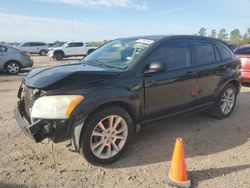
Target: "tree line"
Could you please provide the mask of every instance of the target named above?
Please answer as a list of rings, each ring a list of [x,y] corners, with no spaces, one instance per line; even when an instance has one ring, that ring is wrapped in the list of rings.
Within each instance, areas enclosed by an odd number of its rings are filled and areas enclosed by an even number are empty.
[[[210,34],[208,34],[208,30],[206,28],[202,27],[195,35],[206,36],[219,39],[227,42],[231,44],[241,45],[250,44],[250,28],[248,28],[246,32],[242,35],[239,29],[235,29],[228,33],[227,32],[225,28],[223,28],[218,31],[214,29],[211,30]]]

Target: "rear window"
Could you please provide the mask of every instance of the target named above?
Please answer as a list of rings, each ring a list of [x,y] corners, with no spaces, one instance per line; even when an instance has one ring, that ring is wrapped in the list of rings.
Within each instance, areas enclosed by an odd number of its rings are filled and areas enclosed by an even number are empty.
[[[196,42],[193,42],[194,49],[195,59],[196,64],[199,65],[207,64],[216,62],[216,60],[214,52],[213,44],[208,42],[194,41]]]
[[[218,44],[216,45],[219,51],[219,53],[221,57],[222,61],[228,60],[232,59],[234,55],[233,54],[231,50],[223,45]]]
[[[8,48],[4,47],[5,46],[0,46],[0,53],[3,52],[7,52]]]

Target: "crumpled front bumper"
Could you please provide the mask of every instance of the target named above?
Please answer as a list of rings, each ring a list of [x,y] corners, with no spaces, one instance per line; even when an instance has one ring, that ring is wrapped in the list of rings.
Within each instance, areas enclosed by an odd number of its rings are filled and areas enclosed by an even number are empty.
[[[43,126],[43,122],[40,120],[39,120],[32,124],[29,124],[21,114],[19,108],[15,108],[14,111],[14,117],[16,120],[18,125],[23,131],[26,135],[36,142],[39,142],[43,140],[44,138],[45,137],[41,135],[40,130],[41,132],[41,127]]]

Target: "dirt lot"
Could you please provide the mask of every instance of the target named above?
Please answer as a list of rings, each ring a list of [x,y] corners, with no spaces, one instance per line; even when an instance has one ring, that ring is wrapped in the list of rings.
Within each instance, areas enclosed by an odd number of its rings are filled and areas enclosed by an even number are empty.
[[[100,167],[93,166],[87,163],[79,154],[68,151],[65,146],[68,142],[54,145],[54,157],[53,159],[52,143],[43,142],[45,143],[36,144],[26,137],[17,126],[12,112],[17,100],[16,93],[24,74],[16,76],[11,76],[1,73],[0,76],[0,100],[1,104],[0,113],[0,187],[127,187],[168,187],[164,182],[168,172],[174,143],[176,137],[183,137],[185,142],[185,150],[187,166],[193,177],[193,187],[209,187],[213,188],[218,187],[232,188],[239,187],[250,188],[250,123],[249,119],[250,115],[250,88],[242,87],[235,110],[229,119],[217,120],[212,118],[205,113],[201,113],[189,116],[176,118],[156,123],[144,129],[139,133],[131,146],[121,160],[111,165]],[[46,57],[42,57],[34,56],[35,67],[56,64],[57,62],[50,60]]]

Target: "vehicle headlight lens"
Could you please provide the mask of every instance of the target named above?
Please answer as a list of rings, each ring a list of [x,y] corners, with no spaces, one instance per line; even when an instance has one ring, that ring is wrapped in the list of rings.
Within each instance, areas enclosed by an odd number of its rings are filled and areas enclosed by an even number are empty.
[[[68,119],[70,116],[75,107],[83,100],[84,100],[84,97],[79,95],[59,95],[57,96],[44,96],[37,99],[34,104],[32,108],[31,117],[34,118],[53,119]]]

